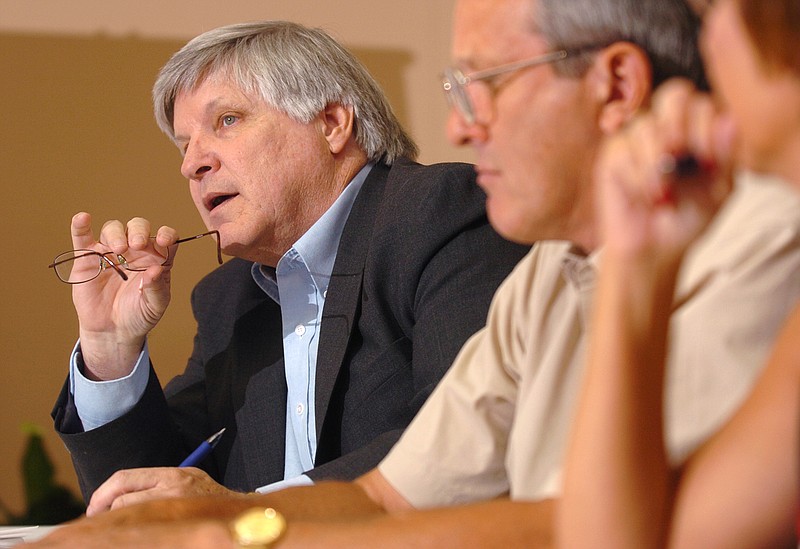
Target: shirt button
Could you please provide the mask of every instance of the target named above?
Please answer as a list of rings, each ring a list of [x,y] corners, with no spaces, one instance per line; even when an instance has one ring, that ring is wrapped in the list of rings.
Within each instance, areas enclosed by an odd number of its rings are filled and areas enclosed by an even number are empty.
[[[295,330],[296,335],[301,336],[303,336],[306,330],[305,326],[301,324],[300,324],[296,326],[294,332]]]
[[[304,406],[302,403],[298,403],[296,407],[296,411],[297,415],[302,415],[304,411]]]

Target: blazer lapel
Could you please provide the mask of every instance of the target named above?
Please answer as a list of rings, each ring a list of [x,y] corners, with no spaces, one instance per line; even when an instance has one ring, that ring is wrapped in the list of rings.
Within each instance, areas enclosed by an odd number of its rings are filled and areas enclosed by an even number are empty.
[[[334,388],[355,324],[361,301],[361,293],[364,269],[375,221],[382,199],[390,168],[382,162],[374,166],[364,183],[354,203],[343,230],[323,310],[316,376],[315,403],[315,414],[318,449],[323,425]]]
[[[256,487],[283,479],[285,452],[286,390],[283,355],[280,308],[266,296],[262,304],[238,320],[236,329],[237,341],[233,347],[235,368],[233,370],[232,405],[239,431],[236,435],[236,440],[241,446],[241,452],[247,486]]]

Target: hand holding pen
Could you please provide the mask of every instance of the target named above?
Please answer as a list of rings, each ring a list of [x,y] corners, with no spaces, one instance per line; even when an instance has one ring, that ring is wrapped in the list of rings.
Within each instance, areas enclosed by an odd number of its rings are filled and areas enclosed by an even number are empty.
[[[687,82],[672,81],[662,85],[653,100],[653,108],[648,112],[639,114],[622,128],[606,138],[597,160],[595,176],[598,193],[596,203],[605,252],[626,258],[645,260],[653,265],[675,266],[689,245],[704,230],[731,190],[731,150],[735,132],[729,116],[719,112],[718,107],[708,95],[698,92]]]
[[[205,471],[196,468],[211,452],[225,431],[224,427],[205,440],[177,467],[149,467],[121,470],[116,472],[94,492],[87,508],[87,516],[92,516],[113,508],[119,508],[154,499],[169,497],[184,497],[214,495],[229,495],[233,492],[213,480]]]

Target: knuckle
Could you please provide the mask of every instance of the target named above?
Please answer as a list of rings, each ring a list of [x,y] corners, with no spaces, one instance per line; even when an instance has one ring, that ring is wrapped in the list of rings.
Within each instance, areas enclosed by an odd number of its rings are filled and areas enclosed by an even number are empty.
[[[123,481],[126,475],[127,471],[125,469],[116,471],[102,484],[100,489],[98,489],[98,492],[103,489],[103,488],[113,484],[118,483]]]

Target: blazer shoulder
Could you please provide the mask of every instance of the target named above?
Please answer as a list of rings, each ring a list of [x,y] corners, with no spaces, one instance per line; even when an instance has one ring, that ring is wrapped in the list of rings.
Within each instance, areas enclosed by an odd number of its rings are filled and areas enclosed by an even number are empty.
[[[405,223],[429,223],[434,222],[446,224],[450,220],[461,222],[465,219],[485,219],[485,208],[486,194],[476,185],[476,175],[473,165],[462,163],[443,163],[424,165],[407,160],[401,160],[392,165],[387,179],[383,210],[389,217]]]
[[[405,187],[440,188],[447,185],[452,185],[471,189],[476,187],[476,173],[473,165],[465,163],[454,162],[440,163],[425,165],[406,159],[400,159],[391,166],[389,174],[388,187]]]

